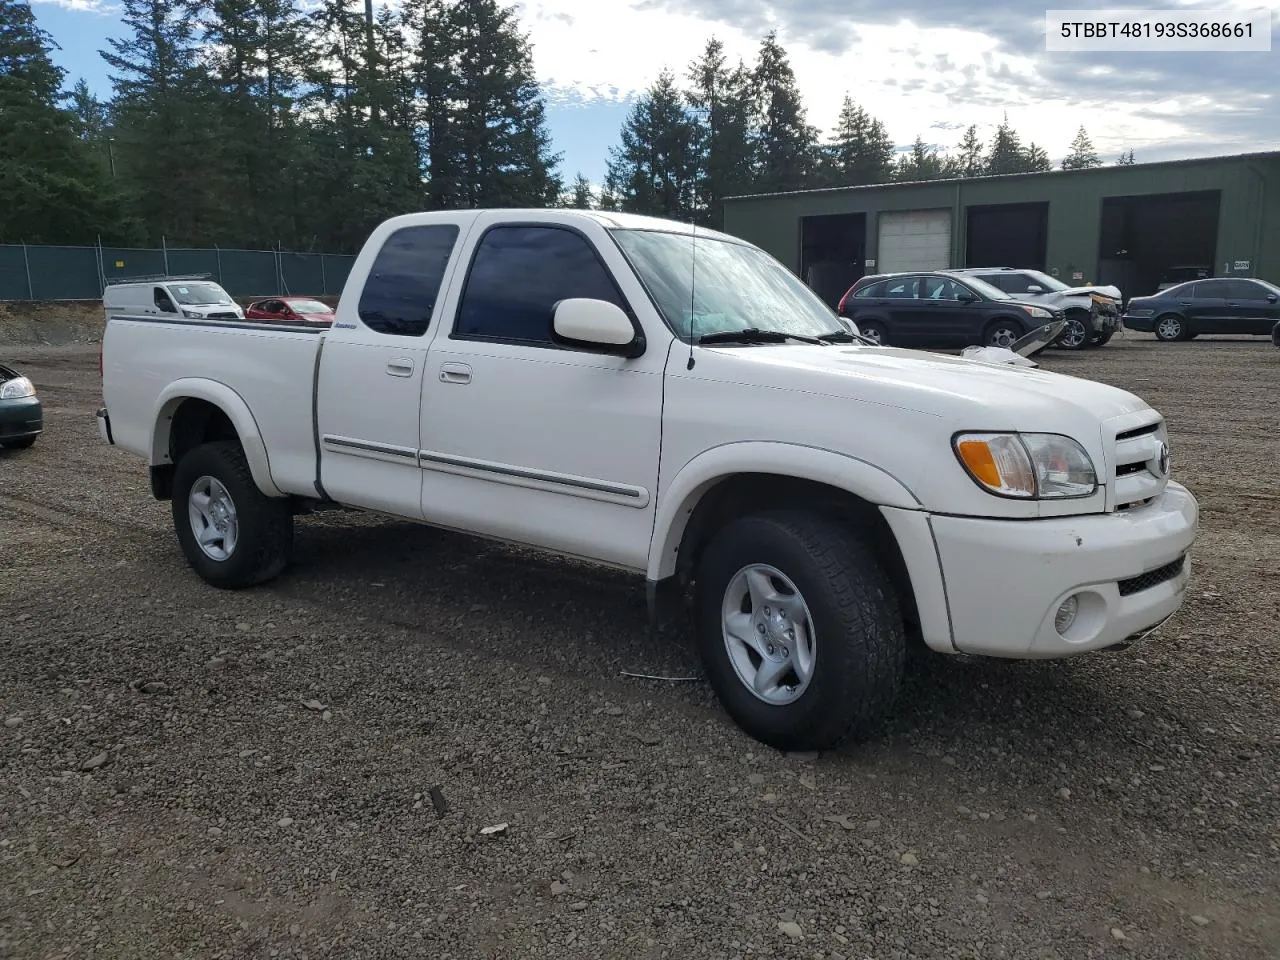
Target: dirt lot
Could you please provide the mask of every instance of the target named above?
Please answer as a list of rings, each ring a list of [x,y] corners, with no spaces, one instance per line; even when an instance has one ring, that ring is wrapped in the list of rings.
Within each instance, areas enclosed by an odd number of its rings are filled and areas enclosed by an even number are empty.
[[[1132,388],[1165,412],[1171,426],[1175,474],[1200,496],[1204,520],[1187,607],[1156,639],[1132,652],[1043,665],[931,659],[911,674],[899,711],[876,742],[817,758],[783,757],[747,739],[722,715],[703,683],[627,680],[619,671],[686,677],[700,672],[690,651],[646,635],[642,590],[630,580],[404,524],[329,514],[300,523],[296,568],[270,587],[231,595],[201,585],[179,556],[167,505],[150,499],[144,465],[99,443],[91,414],[98,401],[97,347],[11,347],[7,352],[41,387],[49,429],[32,450],[0,456],[0,957],[16,957],[813,958],[1280,958],[1280,455],[1275,420],[1280,351],[1259,339],[1164,345],[1131,335],[1089,355],[1050,355],[1047,367]],[[428,790],[438,784],[450,807],[437,817]]]

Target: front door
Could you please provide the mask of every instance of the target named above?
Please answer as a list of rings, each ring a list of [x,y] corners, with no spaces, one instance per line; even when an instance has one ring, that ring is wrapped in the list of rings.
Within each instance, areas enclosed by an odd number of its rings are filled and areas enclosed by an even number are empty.
[[[1253,335],[1269,335],[1274,325],[1280,318],[1280,296],[1253,280],[1241,278],[1230,280],[1226,306],[1235,319],[1238,332]]]
[[[594,298],[616,303],[640,325],[639,309],[653,326],[656,313],[604,227],[585,221],[581,230],[524,213],[517,221],[497,210],[480,216],[472,230],[470,263],[449,298],[449,329],[441,329],[434,338],[424,385],[421,454],[424,477],[421,512],[428,521],[634,569],[645,569],[653,524],[659,456],[663,374],[671,337],[652,339],[642,357],[628,358],[553,342],[552,319],[556,302],[569,298]]]
[[[937,276],[925,276],[920,279],[917,303],[919,320],[918,325],[922,335],[930,344],[951,346],[955,345],[966,346],[980,343],[981,334],[978,313],[970,302],[961,302],[960,295],[969,293],[968,289],[950,278]]]
[[[316,399],[322,492],[339,503],[419,519],[422,478],[418,462],[420,405],[431,325],[439,322],[440,304],[451,273],[462,230],[460,223],[440,221],[396,228],[385,237],[363,285],[357,305],[342,299],[336,318],[321,348]]]
[[[1226,305],[1226,297],[1229,281],[1222,279],[1206,279],[1189,286],[1188,291],[1179,292],[1177,299],[1184,312],[1192,333],[1218,334],[1234,332]]]

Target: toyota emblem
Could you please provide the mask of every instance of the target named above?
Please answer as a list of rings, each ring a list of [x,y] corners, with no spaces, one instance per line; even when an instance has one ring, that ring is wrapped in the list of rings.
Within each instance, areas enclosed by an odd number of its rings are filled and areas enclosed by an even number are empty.
[[[1168,447],[1166,443],[1161,442],[1159,448],[1157,463],[1159,474],[1163,477],[1168,477],[1170,468],[1170,456]]]

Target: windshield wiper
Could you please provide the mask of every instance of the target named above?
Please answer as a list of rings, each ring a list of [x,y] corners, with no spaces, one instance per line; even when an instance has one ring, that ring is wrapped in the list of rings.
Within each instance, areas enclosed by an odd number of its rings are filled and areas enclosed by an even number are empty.
[[[830,343],[846,343],[859,342],[874,346],[881,346],[881,344],[868,337],[861,335],[856,335],[843,330],[820,334],[819,337],[824,341]]]
[[[750,327],[732,331],[722,331],[699,336],[697,342],[701,344],[732,343],[765,344],[781,343],[791,340],[823,346],[827,341],[819,338],[778,331]]]

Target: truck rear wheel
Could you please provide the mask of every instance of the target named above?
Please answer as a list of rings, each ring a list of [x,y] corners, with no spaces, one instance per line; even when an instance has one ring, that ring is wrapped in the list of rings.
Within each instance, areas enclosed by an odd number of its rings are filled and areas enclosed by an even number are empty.
[[[726,711],[751,737],[781,750],[824,750],[870,733],[892,706],[901,684],[906,658],[906,640],[896,592],[870,549],[849,530],[832,520],[799,511],[774,511],[735,520],[719,531],[702,555],[697,576],[696,611],[699,649],[708,677]]]
[[[175,469],[172,502],[173,520],[180,545],[190,565],[205,581],[221,589],[239,589],[262,583],[278,575],[287,566],[292,554],[293,518],[289,501],[265,496],[256,485],[241,447],[233,441],[218,441],[198,446],[182,457]]]

